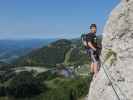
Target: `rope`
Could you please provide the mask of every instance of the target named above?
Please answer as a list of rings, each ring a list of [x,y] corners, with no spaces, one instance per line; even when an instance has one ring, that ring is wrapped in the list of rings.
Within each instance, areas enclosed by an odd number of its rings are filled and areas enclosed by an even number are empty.
[[[115,86],[119,89],[119,91],[123,96],[125,99],[123,100],[129,100],[125,94],[121,89],[118,84],[114,81],[112,82],[114,85]],[[112,77],[112,79],[114,79],[111,75],[110,73],[109,76]],[[108,71],[108,73],[109,73],[109,72]]]
[[[101,63],[102,69],[103,67],[104,72],[106,75],[108,79],[111,83],[111,85],[118,99],[119,100],[121,100],[120,97],[117,92],[115,88],[115,86],[119,89],[119,93],[120,91],[121,93],[125,99],[123,100],[129,100],[125,94],[124,95],[124,91],[123,93],[121,89],[116,82],[111,80],[111,77],[114,81],[114,79],[109,72],[108,73],[105,67],[107,66],[104,67],[103,64],[106,62],[102,62],[104,63]],[[103,58],[103,57],[102,56],[102,58]]]
[[[112,88],[114,92],[115,93],[118,100],[121,100],[114,86],[112,81],[109,76],[102,63],[101,62],[102,69],[103,67],[104,72],[108,79],[111,83]]]
[[[106,62],[102,62],[104,63],[101,63],[101,65],[108,79],[111,83],[111,85],[116,95],[118,100],[121,100],[120,97],[117,92],[115,88],[115,86],[119,89],[119,93],[120,91],[123,96],[124,97],[126,98],[123,100],[129,100],[125,94],[124,95],[124,91],[123,93],[121,89],[116,82],[111,80],[111,77],[114,81],[114,79],[108,71],[107,73],[106,66],[104,68],[103,64]],[[102,58],[103,58],[103,57],[102,56]],[[110,77],[109,78],[109,76],[110,76]]]

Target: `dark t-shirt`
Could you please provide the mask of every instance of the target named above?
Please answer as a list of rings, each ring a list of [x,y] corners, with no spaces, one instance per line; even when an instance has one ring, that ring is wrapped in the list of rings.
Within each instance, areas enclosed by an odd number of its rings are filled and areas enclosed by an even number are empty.
[[[97,47],[97,38],[95,33],[89,33],[87,34],[86,35],[86,40],[87,42],[91,42],[94,47]],[[86,47],[89,48],[91,47]]]

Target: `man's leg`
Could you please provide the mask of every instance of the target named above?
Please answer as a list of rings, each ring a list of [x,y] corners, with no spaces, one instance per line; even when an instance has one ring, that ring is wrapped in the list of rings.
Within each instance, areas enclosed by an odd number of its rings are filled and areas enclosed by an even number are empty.
[[[92,61],[91,66],[91,73],[94,73],[94,65]]]
[[[93,80],[94,72],[94,65],[92,61],[91,65],[90,78],[90,80]]]
[[[97,63],[94,63],[93,65],[94,69],[94,72],[95,78],[98,72],[98,67]]]
[[[89,63],[89,70],[92,77],[94,73],[94,67],[92,57],[92,53],[90,49],[87,49],[87,53],[91,61],[91,67]]]
[[[91,52],[91,56],[93,64],[93,69],[95,77],[96,77],[96,76],[98,72],[98,62],[96,58],[96,53],[95,55],[93,49]]]

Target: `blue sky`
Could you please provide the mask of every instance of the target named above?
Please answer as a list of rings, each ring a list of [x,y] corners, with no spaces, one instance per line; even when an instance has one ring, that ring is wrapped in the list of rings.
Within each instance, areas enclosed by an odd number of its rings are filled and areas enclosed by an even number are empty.
[[[88,30],[89,24],[94,23],[98,24],[98,34],[101,34],[102,32],[103,27],[107,19],[110,12],[120,1],[118,0],[0,0],[0,39],[7,38],[11,38],[9,39],[16,38],[18,39],[23,38],[70,38],[79,37],[81,33],[79,32],[87,32]]]

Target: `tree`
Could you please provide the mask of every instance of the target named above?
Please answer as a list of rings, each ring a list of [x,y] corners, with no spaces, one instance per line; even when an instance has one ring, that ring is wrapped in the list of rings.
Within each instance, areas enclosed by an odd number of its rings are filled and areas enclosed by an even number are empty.
[[[21,72],[12,79],[7,89],[9,90],[7,90],[9,94],[9,95],[17,97],[31,97],[29,96],[40,94],[44,89],[45,88],[43,84],[37,79],[33,76],[31,72],[28,72],[24,71],[22,72]]]

